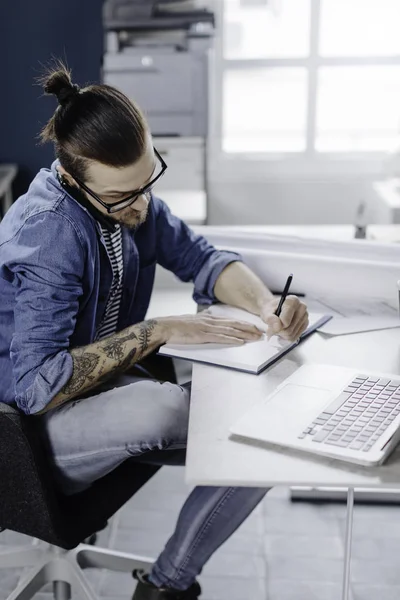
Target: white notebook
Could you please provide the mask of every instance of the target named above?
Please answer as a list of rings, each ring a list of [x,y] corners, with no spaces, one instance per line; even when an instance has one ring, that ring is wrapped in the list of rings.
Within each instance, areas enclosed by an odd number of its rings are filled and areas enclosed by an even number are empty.
[[[268,342],[266,334],[258,341],[238,346],[211,343],[187,345],[176,345],[168,344],[161,347],[159,351],[160,354],[176,358],[230,368],[254,374],[258,374],[273,364],[283,356],[297,346],[300,342],[330,319],[330,315],[311,313],[309,317],[309,326],[297,342],[288,342],[274,335]],[[251,322],[266,332],[267,328],[266,324],[258,317],[241,309],[225,305],[213,305],[209,310],[213,315]]]

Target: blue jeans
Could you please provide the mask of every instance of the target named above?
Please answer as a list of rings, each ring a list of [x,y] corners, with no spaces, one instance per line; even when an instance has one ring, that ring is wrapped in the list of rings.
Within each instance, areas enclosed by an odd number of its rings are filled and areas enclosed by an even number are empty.
[[[97,390],[97,394],[70,402],[40,417],[53,454],[55,477],[64,493],[71,494],[85,489],[129,458],[162,464],[184,465],[187,437],[190,394],[190,383],[182,386],[128,375],[124,375]],[[268,490],[259,488],[207,487],[195,487],[181,510],[175,531],[153,567],[150,580],[156,585],[183,590],[190,586],[209,558],[240,525],[264,497]]]

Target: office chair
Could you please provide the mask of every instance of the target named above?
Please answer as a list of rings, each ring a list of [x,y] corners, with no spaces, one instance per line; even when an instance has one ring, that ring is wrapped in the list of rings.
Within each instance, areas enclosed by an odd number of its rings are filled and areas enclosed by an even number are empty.
[[[139,567],[149,571],[153,561],[148,558],[96,547],[82,542],[105,527],[108,521],[158,470],[160,466],[143,464],[130,460],[126,461],[111,473],[96,482],[86,491],[70,496],[66,496],[57,491],[53,479],[48,452],[39,428],[39,420],[22,414],[8,405],[0,402],[0,531],[8,529],[31,536],[48,543],[46,547],[32,546],[0,549],[0,568],[32,567],[7,600],[29,600],[47,583],[53,583],[54,600],[70,600],[72,590],[80,600],[98,600],[82,569],[90,567],[106,568],[115,571],[131,572]]]

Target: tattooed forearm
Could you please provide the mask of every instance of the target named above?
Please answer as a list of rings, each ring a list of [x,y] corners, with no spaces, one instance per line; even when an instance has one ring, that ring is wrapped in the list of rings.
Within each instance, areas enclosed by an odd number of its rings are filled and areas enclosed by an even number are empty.
[[[73,356],[73,375],[61,392],[66,395],[70,395],[79,392],[84,385],[87,378],[90,377],[100,361],[100,356],[97,354],[89,352],[85,352],[84,349],[79,349]]]
[[[164,329],[156,320],[149,320],[132,326],[105,339],[84,347],[70,350],[73,361],[73,372],[71,378],[61,391],[51,401],[42,412],[46,411],[62,404],[89,391],[118,373],[122,373],[132,367],[134,363],[156,349],[166,341]]]

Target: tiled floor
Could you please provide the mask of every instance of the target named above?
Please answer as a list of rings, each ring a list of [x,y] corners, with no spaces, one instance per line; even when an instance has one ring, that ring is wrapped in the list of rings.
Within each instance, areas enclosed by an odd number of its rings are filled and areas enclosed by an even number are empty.
[[[341,586],[345,507],[339,504],[314,505],[310,503],[291,503],[287,489],[276,489],[271,491],[265,500],[229,541],[219,550],[206,566],[200,578],[204,600],[337,600],[341,598]],[[189,490],[184,482],[182,468],[163,468],[116,516],[105,531],[101,532],[98,544],[121,550],[153,556],[160,551],[172,530],[179,510]],[[400,507],[357,506],[355,512],[352,575],[352,600],[398,600],[400,593]],[[89,575],[100,598],[106,600],[127,600],[131,598],[135,583],[129,574],[90,571]],[[4,600],[16,584],[21,573],[17,571],[0,572],[0,599]],[[4,531],[0,536],[1,545],[26,543],[26,537]],[[50,588],[36,596],[36,600],[51,600]]]

